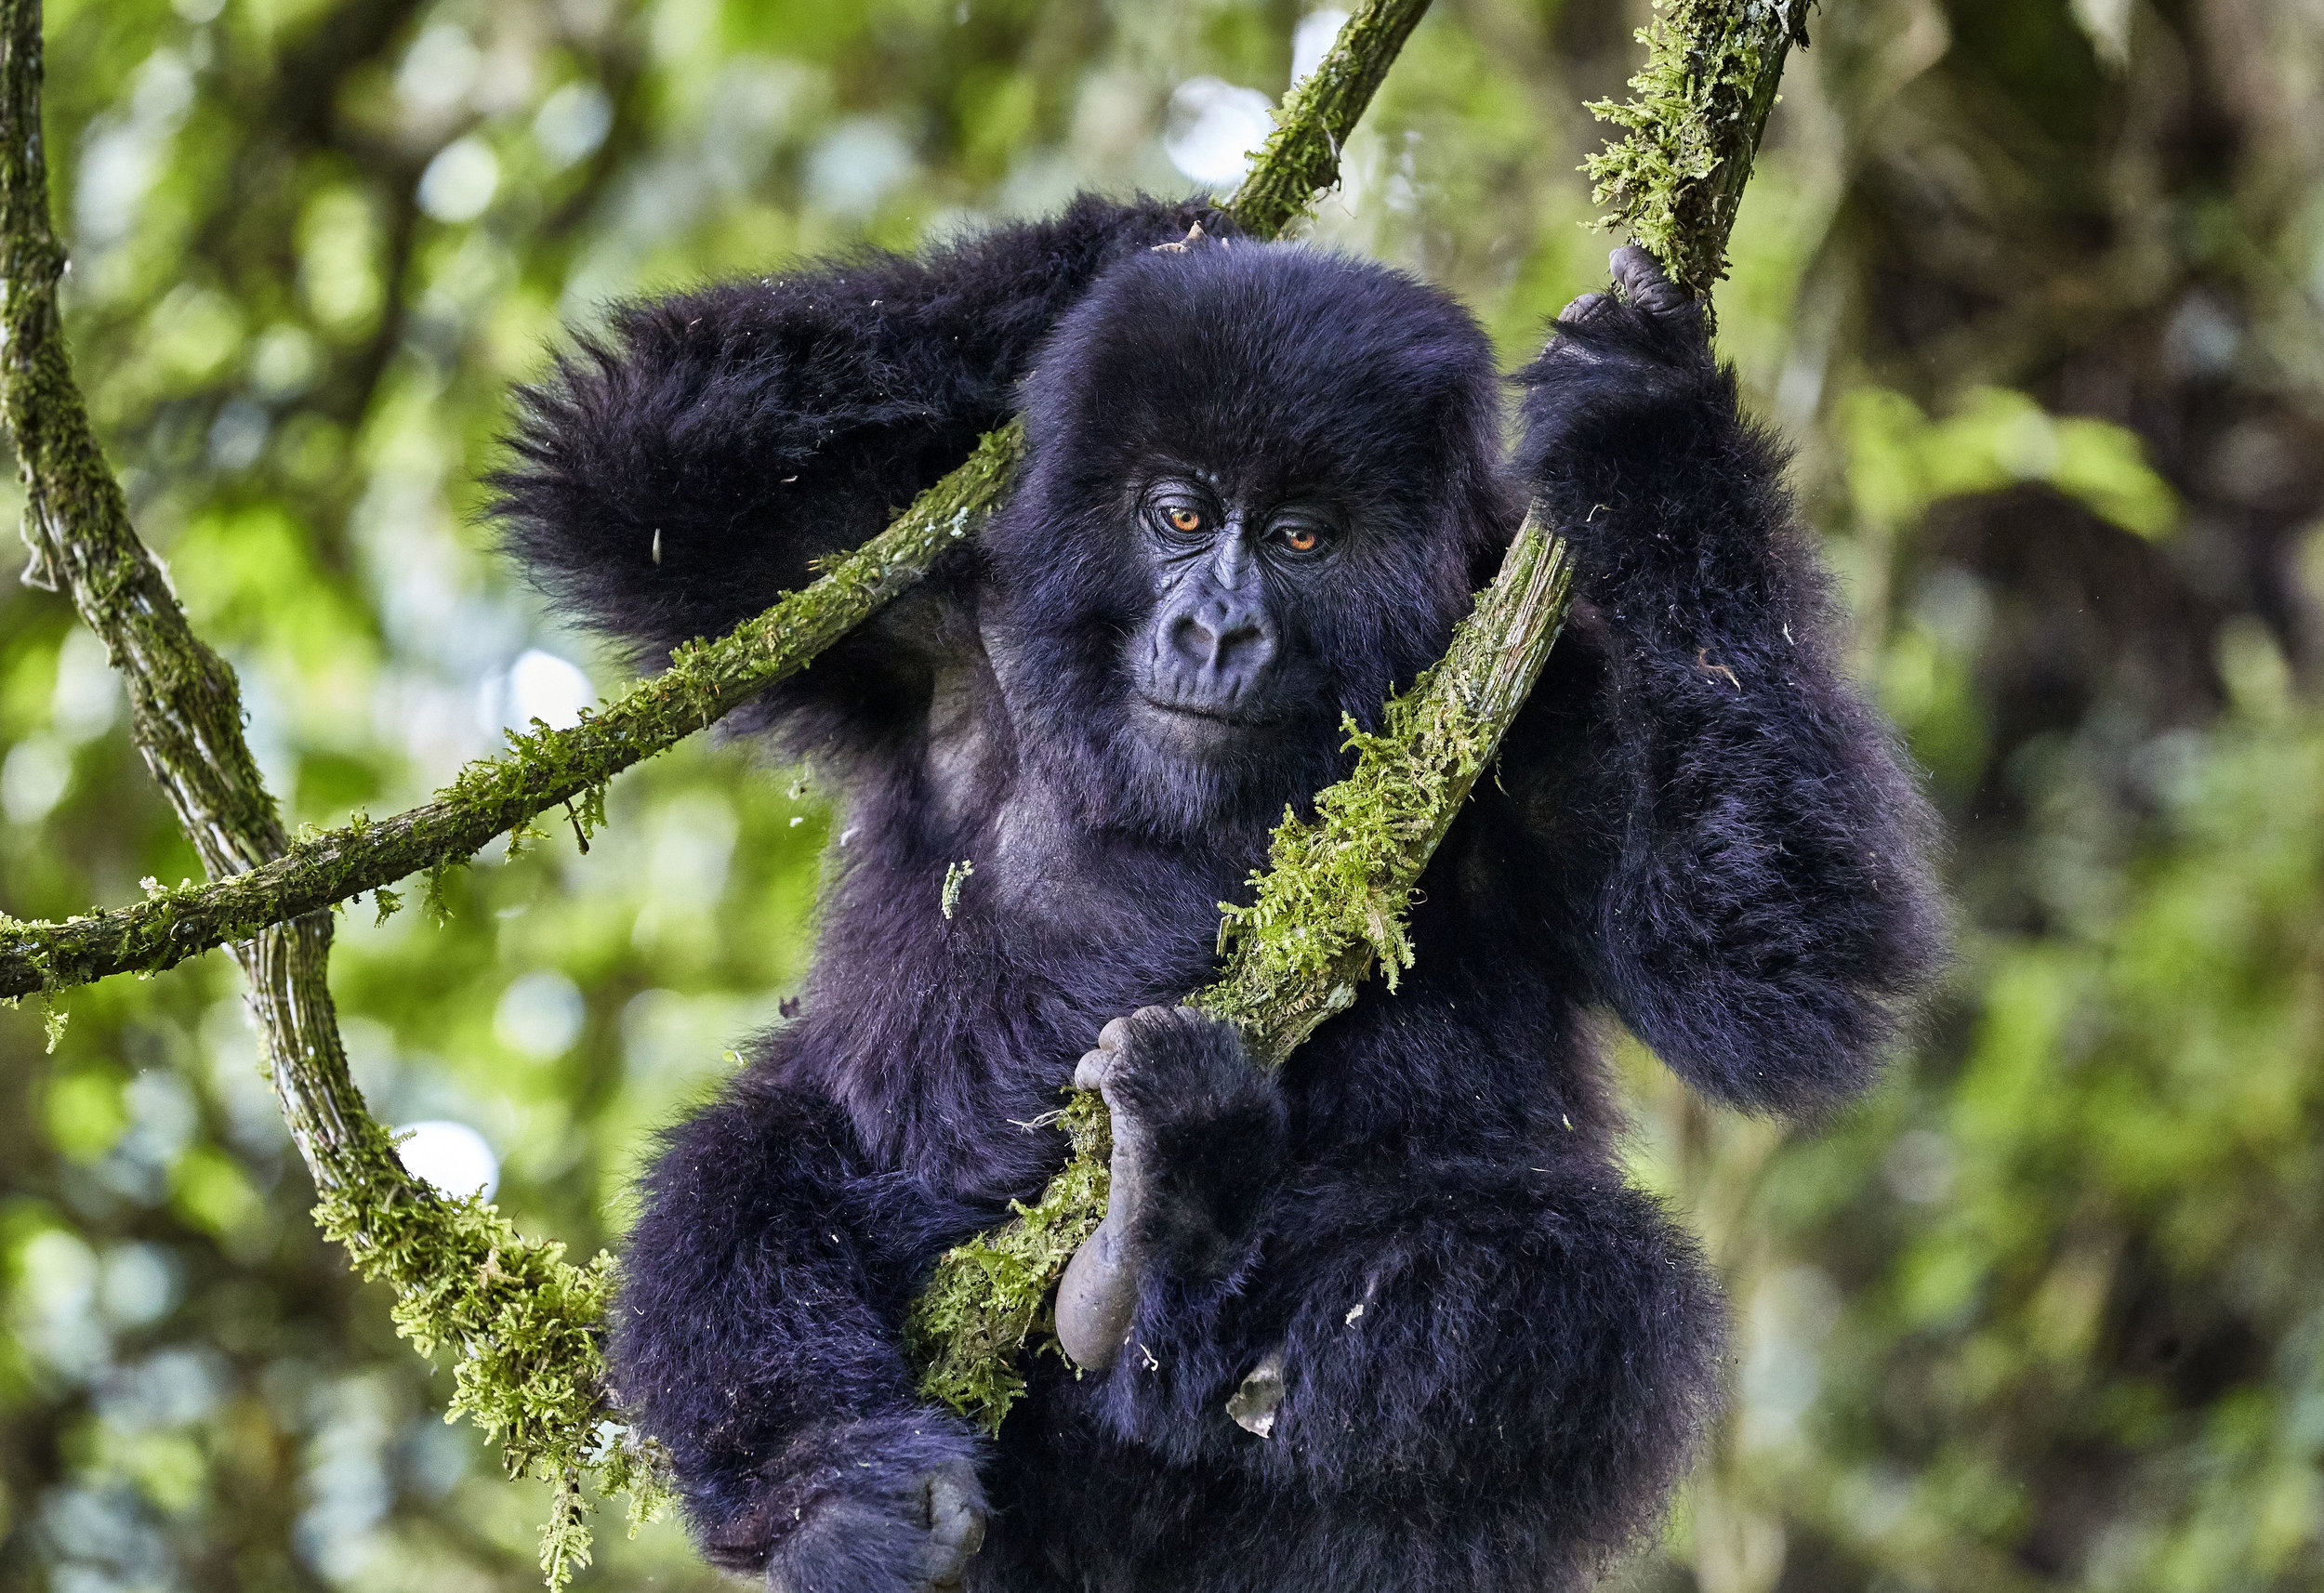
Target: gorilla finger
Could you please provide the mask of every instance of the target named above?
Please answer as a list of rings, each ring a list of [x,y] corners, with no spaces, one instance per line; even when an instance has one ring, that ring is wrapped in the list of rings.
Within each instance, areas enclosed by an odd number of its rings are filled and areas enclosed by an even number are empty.
[[[967,1462],[956,1462],[927,1474],[925,1505],[928,1514],[929,1535],[923,1562],[924,1585],[933,1590],[958,1587],[967,1560],[980,1549],[985,1534],[985,1517],[979,1502],[974,1468]]]
[[[1103,1027],[1097,1039],[1097,1048],[1102,1051],[1110,1052],[1117,1050],[1123,1045],[1130,1020],[1129,1017],[1116,1017]]]
[[[1692,300],[1683,288],[1670,282],[1655,257],[1643,247],[1634,244],[1622,246],[1611,254],[1608,264],[1615,282],[1633,303],[1654,313],[1669,313],[1685,308]]]
[[[1154,1004],[1134,1010],[1124,1021],[1124,1041],[1130,1044],[1142,1039],[1149,1042],[1200,1020],[1198,1015],[1184,1006],[1174,1004]]]
[[[1102,1090],[1118,1059],[1118,1051],[1094,1047],[1081,1056],[1077,1062],[1073,1080],[1073,1087],[1078,1090]]]
[[[1600,292],[1591,292],[1579,296],[1567,304],[1559,313],[1556,319],[1561,322],[1574,323],[1585,322],[1602,310],[1609,300],[1609,295]]]

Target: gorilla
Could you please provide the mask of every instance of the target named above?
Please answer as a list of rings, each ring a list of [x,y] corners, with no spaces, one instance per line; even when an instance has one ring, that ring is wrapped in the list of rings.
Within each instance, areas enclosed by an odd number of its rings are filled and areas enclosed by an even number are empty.
[[[1842,678],[1834,605],[1780,483],[1781,449],[1743,420],[1697,307],[1634,248],[1616,255],[1614,288],[1576,300],[1524,372],[1513,450],[1488,339],[1447,295],[1376,263],[1243,237],[1208,204],[1079,199],[1055,220],[1003,227],[910,258],[877,253],[621,307],[525,394],[494,491],[507,545],[557,601],[654,663],[679,642],[728,628],[865,539],[1014,413],[1026,416],[1031,454],[1004,507],[917,588],[748,709],[742,722],[844,790],[802,1009],[663,1143],[644,1180],[610,1337],[620,1403],[673,1454],[688,1521],[707,1558],[786,1591],[1560,1589],[1582,1586],[1657,1516],[1720,1396],[1723,1306],[1697,1248],[1652,1198],[1623,1182],[1604,1035],[1617,1020],[1700,1092],[1740,1110],[1813,1116],[1865,1087],[1942,954],[1926,810],[1883,723]],[[1343,715],[1364,724],[1439,655],[1533,502],[1578,550],[1576,613],[1535,694],[1420,884],[1412,972],[1327,1022],[1275,1075],[1254,1068],[1230,1027],[1172,1004],[1213,977],[1219,902],[1245,899],[1274,821],[1347,770]],[[1074,1082],[1103,1089],[1115,1115],[1116,1209],[1075,1268],[1058,1327],[1076,1359],[1026,1348],[1029,1392],[993,1438],[919,1395],[898,1330],[938,1256],[1037,1195],[1067,1150],[1042,1120]]]

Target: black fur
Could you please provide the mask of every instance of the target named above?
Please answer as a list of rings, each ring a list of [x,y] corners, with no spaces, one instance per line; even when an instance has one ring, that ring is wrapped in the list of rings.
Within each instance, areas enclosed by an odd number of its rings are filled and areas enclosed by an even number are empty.
[[[877,257],[629,309],[530,401],[500,494],[512,544],[556,594],[650,652],[759,609],[817,553],[863,539],[1025,394],[1035,453],[1010,505],[913,605],[768,698],[760,720],[851,781],[806,1006],[706,1111],[674,1130],[649,1177],[614,1328],[621,1396],[675,1454],[692,1522],[714,1554],[800,1590],[888,1593],[924,1574],[925,1479],[974,1462],[991,1520],[971,1589],[1566,1588],[1652,1521],[1716,1400],[1722,1310],[1692,1243],[1615,1168],[1617,1113],[1587,1013],[1608,1007],[1694,1084],[1744,1108],[1811,1113],[1863,1087],[1940,950],[1923,810],[1881,723],[1840,678],[1832,610],[1779,483],[1780,452],[1746,424],[1690,310],[1597,300],[1525,374],[1523,447],[1506,462],[1489,347],[1442,294],[1378,266],[1249,241],[1157,253],[1196,209],[1083,201],[1057,223],[1004,230],[917,263]],[[896,1329],[936,1255],[1037,1191],[1063,1153],[1055,1133],[1032,1129],[1106,1019],[1181,996],[1208,977],[1218,901],[1241,894],[1274,817],[1345,769],[1340,731],[1434,658],[1534,493],[1580,549],[1583,604],[1503,755],[1430,868],[1412,926],[1420,956],[1395,996],[1373,987],[1267,1080],[1210,1024],[1152,1025],[1139,1102],[1155,1148],[1131,1349],[1102,1375],[1032,1357],[1033,1391],[992,1444],[917,1397]],[[1266,567],[1287,717],[1196,757],[1155,733],[1129,684],[1163,559],[1137,531],[1140,483],[1159,463],[1215,479],[1224,502],[1319,494],[1345,532],[1325,565]],[[1231,1422],[1226,1399],[1274,1352],[1287,1389],[1271,1438]],[[954,918],[938,910],[946,868],[975,860]]]

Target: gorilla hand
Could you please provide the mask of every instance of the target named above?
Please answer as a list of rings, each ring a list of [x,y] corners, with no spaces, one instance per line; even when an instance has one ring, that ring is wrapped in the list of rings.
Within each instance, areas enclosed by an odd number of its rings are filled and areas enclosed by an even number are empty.
[[[1284,1108],[1274,1080],[1251,1065],[1232,1025],[1188,1007],[1155,1007],[1109,1022],[1076,1069],[1075,1086],[1101,1090],[1110,1110],[1114,1139],[1107,1217],[1070,1262],[1059,1289],[1056,1323],[1061,1345],[1076,1365],[1094,1371],[1109,1367],[1130,1336],[1141,1284],[1150,1271],[1165,1268],[1190,1284],[1222,1278],[1247,1259],[1261,1205],[1283,1154]]]
[[[762,1573],[768,1593],[951,1593],[960,1587],[967,1560],[981,1548],[986,1529],[984,1494],[972,1461],[955,1458],[918,1471],[836,1458],[768,1488],[754,1507],[704,1538],[705,1557],[727,1570]]]
[[[1610,312],[1626,306],[1643,318],[1697,341],[1704,336],[1702,304],[1669,279],[1650,253],[1633,243],[1615,250],[1608,258],[1614,291],[1587,293],[1572,300],[1558,315],[1561,335],[1551,343],[1548,358],[1590,358],[1591,333],[1611,330],[1599,323]]]
[[[1709,342],[1706,307],[1667,278],[1647,251],[1633,244],[1610,256],[1612,287],[1575,298],[1562,313],[1541,355],[1518,376],[1528,390],[1523,405],[1525,433],[1518,462],[1538,494],[1557,507],[1563,532],[1581,558],[1581,596],[1594,605],[1608,597],[1609,558],[1631,540],[1604,510],[1631,502],[1688,499],[1670,472],[1687,458],[1685,493],[1694,491],[1696,477],[1718,469],[1701,454],[1704,437],[1732,435],[1736,402],[1731,375],[1719,369]]]

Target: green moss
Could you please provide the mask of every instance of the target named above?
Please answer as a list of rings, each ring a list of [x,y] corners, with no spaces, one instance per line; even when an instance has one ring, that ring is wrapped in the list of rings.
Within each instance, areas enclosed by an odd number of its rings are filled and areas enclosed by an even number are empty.
[[[1655,18],[1637,35],[1647,50],[1646,62],[1630,83],[1633,99],[1589,105],[1593,114],[1626,130],[1624,137],[1584,163],[1597,204],[1611,206],[1600,225],[1623,227],[1661,262],[1673,280],[1703,297],[1725,272],[1725,245],[1789,44],[1804,42],[1805,0],[1654,0]]]
[[[608,1415],[600,1327],[614,1284],[614,1260],[604,1252],[579,1267],[566,1261],[562,1244],[527,1240],[479,1196],[450,1202],[419,1188],[375,1149],[365,1156],[370,1175],[327,1194],[314,1209],[324,1234],[346,1244],[357,1272],[395,1289],[394,1326],[425,1355],[447,1350],[453,1359],[454,1385],[445,1420],[469,1416],[500,1444],[508,1475],[540,1477],[552,1490],[550,1518],[542,1534],[541,1564],[550,1588],[561,1589],[590,1557],[583,1473],[594,1472],[600,1492],[629,1494],[631,1528],[666,1511],[671,1502],[663,1457]]]
[[[962,892],[968,880],[974,873],[973,861],[961,859],[948,867],[943,880],[940,902],[941,915],[948,921],[955,917]]]
[[[1053,1325],[1047,1297],[1065,1264],[1103,1219],[1110,1179],[1111,1132],[1103,1099],[1093,1092],[1074,1092],[1067,1106],[1049,1121],[1064,1129],[1073,1147],[1069,1160],[1034,1205],[1014,1205],[1015,1215],[1006,1224],[946,1253],[906,1319],[905,1339],[907,1353],[920,1369],[922,1391],[976,1418],[994,1432],[1025,1388],[1014,1359],[1037,1328],[1048,1332]]]

